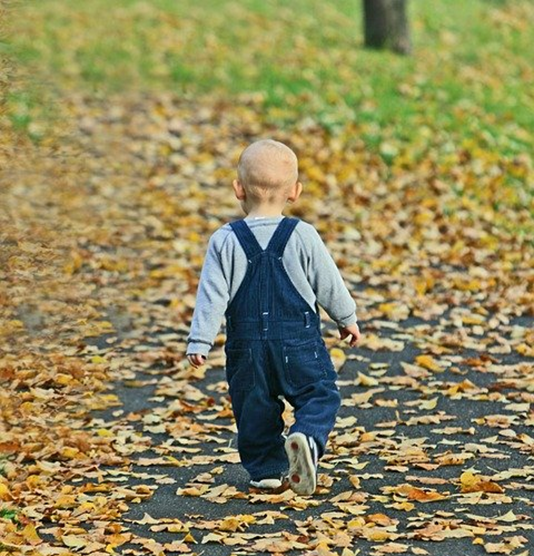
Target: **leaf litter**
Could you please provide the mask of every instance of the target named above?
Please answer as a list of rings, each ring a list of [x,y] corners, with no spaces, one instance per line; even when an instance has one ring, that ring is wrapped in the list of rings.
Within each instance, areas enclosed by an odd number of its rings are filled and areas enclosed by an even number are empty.
[[[470,158],[411,161],[410,165],[389,166],[352,140],[362,131],[353,123],[335,134],[305,120],[286,130],[267,128],[254,101],[241,104],[189,102],[162,95],[97,99],[73,95],[64,102],[70,128],[36,147],[19,138],[9,145],[12,172],[1,180],[6,202],[2,209],[1,334],[3,346],[0,370],[0,547],[7,554],[202,554],[215,545],[230,554],[289,553],[348,556],[356,554],[431,554],[435,541],[485,554],[527,554],[532,534],[534,417],[533,332],[534,285],[530,245],[520,235],[512,235],[493,218],[491,199],[455,196],[445,184],[454,176],[472,173]],[[223,330],[206,367],[195,371],[186,364],[183,353],[207,236],[223,222],[240,216],[227,187],[239,152],[250,139],[266,132],[293,146],[303,161],[304,197],[289,212],[316,224],[356,296],[364,334],[360,347],[351,351],[336,339],[335,329],[326,324],[325,337],[338,372],[344,401],[328,451],[319,468],[319,486],[315,497],[302,497],[288,491],[270,495],[249,491],[235,449],[235,431],[224,378]],[[528,225],[525,212],[503,209],[509,219]],[[171,492],[173,502],[156,513],[161,495]],[[284,415],[288,425],[293,419],[289,406]]]

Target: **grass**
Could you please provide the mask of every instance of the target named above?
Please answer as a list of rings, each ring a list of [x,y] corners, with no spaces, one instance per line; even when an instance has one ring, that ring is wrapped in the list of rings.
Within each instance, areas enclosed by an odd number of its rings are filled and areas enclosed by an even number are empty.
[[[0,518],[6,519],[15,522],[17,522],[17,514],[16,510],[9,508],[0,508]]]
[[[454,129],[461,121],[451,112],[461,104],[488,114],[488,129],[498,135],[511,116],[518,127],[529,129],[534,118],[528,22],[534,15],[534,8],[528,0],[508,3],[483,0],[462,0],[411,1],[411,18],[415,55],[404,58],[390,53],[362,50],[361,8],[359,0],[296,0],[292,2],[251,0],[179,0],[122,0],[112,3],[96,0],[81,3],[76,0],[33,0],[14,15],[11,42],[23,66],[33,66],[39,78],[61,89],[121,91],[128,88],[171,89],[184,95],[261,93],[266,106],[284,108],[290,117],[299,113],[329,114],[346,105],[354,118],[366,118],[365,103],[373,103],[372,117],[380,123],[405,122],[422,115],[439,117],[439,125]]]
[[[514,157],[527,157],[531,166],[534,122],[534,70],[531,63],[531,22],[534,17],[534,4],[529,0],[458,0],[410,1],[410,15],[414,53],[407,58],[385,51],[363,49],[360,0],[269,0],[118,0],[112,3],[101,0],[30,0],[12,15],[10,47],[23,71],[34,76],[11,90],[11,120],[38,140],[44,129],[36,123],[45,107],[50,118],[54,110],[44,99],[50,90],[62,95],[74,90],[89,93],[118,93],[129,90],[170,91],[185,97],[212,95],[242,101],[249,96],[261,100],[263,117],[285,126],[307,116],[332,131],[354,123],[368,148],[379,153],[387,164],[411,165],[414,161],[437,158],[441,167],[453,166],[463,148],[475,153],[489,170],[494,152],[513,170]],[[507,171],[505,179],[522,206],[534,204],[534,190],[529,171],[518,177]]]

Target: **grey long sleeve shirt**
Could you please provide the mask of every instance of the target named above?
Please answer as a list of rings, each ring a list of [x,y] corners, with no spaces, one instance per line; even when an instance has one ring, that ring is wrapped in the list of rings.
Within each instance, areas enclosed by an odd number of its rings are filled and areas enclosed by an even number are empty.
[[[247,258],[237,238],[229,224],[225,224],[211,235],[201,274],[190,332],[188,339],[187,355],[196,354],[207,356],[219,331],[226,309],[236,293],[246,273],[247,267]],[[335,263],[318,233],[313,226],[301,220],[296,226],[287,243],[283,255],[282,261],[290,278],[305,300],[314,308],[316,301],[339,327],[347,326],[356,322],[356,305],[345,284]],[[283,217],[247,217],[245,220],[261,247],[265,249],[278,224]]]

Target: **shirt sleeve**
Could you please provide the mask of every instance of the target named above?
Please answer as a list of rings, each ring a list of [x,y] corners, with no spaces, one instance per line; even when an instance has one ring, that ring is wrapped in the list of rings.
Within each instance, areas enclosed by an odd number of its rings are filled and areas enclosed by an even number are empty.
[[[356,311],[356,304],[345,284],[337,266],[320,236],[313,226],[310,226],[311,241],[308,247],[309,253],[308,279],[315,293],[319,305],[324,308],[329,317],[341,328],[357,322]]]
[[[207,251],[201,272],[194,311],[189,335],[187,339],[188,344],[186,354],[199,354],[207,356],[219,331],[229,300],[229,286],[221,262],[220,256],[216,247],[217,242],[213,234],[209,241]]]

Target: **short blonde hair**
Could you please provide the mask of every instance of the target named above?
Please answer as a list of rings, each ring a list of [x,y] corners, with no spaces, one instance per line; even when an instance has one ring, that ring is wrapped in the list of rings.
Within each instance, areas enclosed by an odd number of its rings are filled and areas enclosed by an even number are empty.
[[[239,181],[250,196],[257,200],[273,201],[280,197],[293,185],[298,181],[298,161],[294,152],[283,143],[269,139],[254,142],[243,151],[239,159],[237,170]]]

